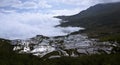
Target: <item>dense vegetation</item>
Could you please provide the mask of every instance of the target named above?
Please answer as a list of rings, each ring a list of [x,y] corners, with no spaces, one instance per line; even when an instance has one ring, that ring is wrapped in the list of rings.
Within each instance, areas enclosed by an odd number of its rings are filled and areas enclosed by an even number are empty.
[[[119,59],[120,61],[120,55],[119,53],[107,55],[106,54],[100,55],[93,55],[85,56],[87,55],[79,57],[73,57],[75,58],[71,57],[64,57],[52,59],[45,59],[39,58],[35,56],[33,56],[30,54],[19,54],[15,52],[12,51],[12,45],[11,47],[10,42],[9,40],[1,39],[0,40],[0,65],[118,65],[120,64]]]
[[[1,39],[0,40],[0,65],[39,65],[41,62],[40,63],[41,59],[40,58],[32,56],[31,54],[19,54],[12,51],[13,47],[10,43],[10,41],[9,40]]]
[[[105,41],[116,41],[120,42],[120,2],[116,3],[112,3],[104,4],[98,4],[87,9],[88,10],[83,11],[78,14],[71,16],[60,16],[56,17],[59,18],[65,21],[69,21],[67,22],[65,22],[60,25],[61,26],[65,27],[68,26],[83,27],[87,29],[84,32],[88,34],[89,37],[99,38],[100,40]]]

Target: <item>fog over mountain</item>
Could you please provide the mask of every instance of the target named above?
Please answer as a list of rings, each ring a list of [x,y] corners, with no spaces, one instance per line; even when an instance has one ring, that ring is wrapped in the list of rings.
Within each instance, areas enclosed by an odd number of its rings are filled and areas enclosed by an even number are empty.
[[[42,15],[38,13],[26,13],[18,14],[20,13],[12,14],[4,14],[0,13],[0,15],[3,15],[1,16],[0,17],[1,17],[0,28],[1,31],[0,34],[1,37],[11,39],[19,39],[17,38],[22,39],[29,38],[37,35],[52,36],[66,35],[67,34],[74,31],[78,31],[80,29],[76,27],[74,28],[70,27],[64,28],[59,27],[55,28],[54,26],[59,24],[59,19],[52,18],[51,15]],[[63,32],[64,30],[69,31],[69,32],[65,33],[67,32]]]
[[[120,61],[119,63],[120,57],[120,0],[0,0],[0,65],[120,65]]]
[[[75,28],[70,27],[66,28],[56,27],[58,28],[53,27],[60,24],[59,19],[52,18],[54,17],[52,16],[63,15],[73,15],[78,13],[83,10],[87,9],[89,7],[99,3],[106,3],[113,2],[117,2],[120,0],[69,0],[69,3],[68,0],[49,0],[51,1],[45,0],[1,0],[0,3],[0,19],[1,17],[0,24],[0,38],[5,38],[12,39],[23,38],[21,39],[32,37],[36,35],[54,36],[65,35],[71,32],[78,31],[80,28],[75,27]],[[67,33],[65,32],[62,31],[67,31]]]

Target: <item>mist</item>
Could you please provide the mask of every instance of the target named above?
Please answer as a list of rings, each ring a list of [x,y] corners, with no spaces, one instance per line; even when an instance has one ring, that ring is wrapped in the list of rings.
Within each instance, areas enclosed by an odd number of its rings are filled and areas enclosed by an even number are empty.
[[[0,13],[1,16],[0,16],[1,20],[0,25],[0,31],[1,29],[0,36],[1,38],[14,39],[24,39],[33,37],[37,35],[42,35],[51,37],[52,36],[59,36],[66,35],[72,32],[77,31],[83,28],[73,27],[68,27],[64,28],[60,27],[55,27],[55,26],[60,24],[60,19],[53,18],[53,15],[48,14],[44,15],[46,14],[34,13],[9,13],[11,14]],[[65,32],[66,31],[68,32]]]

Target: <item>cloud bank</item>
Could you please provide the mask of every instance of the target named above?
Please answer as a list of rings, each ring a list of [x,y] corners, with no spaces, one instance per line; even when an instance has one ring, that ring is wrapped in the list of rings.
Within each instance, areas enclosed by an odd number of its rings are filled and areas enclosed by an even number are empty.
[[[81,28],[76,28],[78,27],[74,28],[70,27],[64,28],[59,27],[55,28],[54,26],[60,24],[59,21],[59,19],[52,18],[52,15],[47,15],[43,14],[45,15],[38,13],[16,13],[6,14],[0,13],[1,16],[0,17],[1,19],[0,24],[0,28],[1,32],[0,33],[0,37],[4,38],[13,39],[23,39],[32,37],[37,35],[52,36],[58,36],[65,35],[72,32],[77,31]],[[64,30],[67,31],[69,32],[63,32]]]

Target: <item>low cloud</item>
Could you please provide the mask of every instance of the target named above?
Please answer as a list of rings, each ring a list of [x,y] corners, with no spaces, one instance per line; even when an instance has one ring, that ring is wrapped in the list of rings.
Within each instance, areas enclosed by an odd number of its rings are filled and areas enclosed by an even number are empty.
[[[38,35],[53,36],[65,35],[69,33],[74,31],[78,31],[80,29],[78,28],[71,28],[70,30],[70,27],[66,28],[62,28],[60,27],[56,28],[53,26],[60,24],[59,21],[59,19],[52,18],[52,15],[50,15],[46,14],[48,15],[43,14],[45,15],[38,13],[14,13],[6,14],[0,13],[0,15],[3,15],[1,16],[0,17],[1,19],[0,24],[0,28],[1,32],[0,33],[0,37],[4,38],[13,39],[24,39],[32,37]],[[66,33],[67,32],[63,32],[63,30],[70,31]]]

